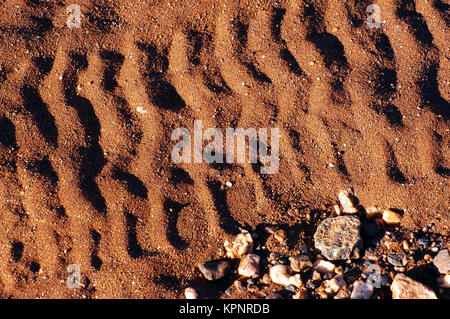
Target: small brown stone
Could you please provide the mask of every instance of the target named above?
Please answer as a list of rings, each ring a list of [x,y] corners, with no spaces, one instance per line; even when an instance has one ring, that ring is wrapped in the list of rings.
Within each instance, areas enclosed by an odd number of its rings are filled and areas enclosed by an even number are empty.
[[[401,219],[402,219],[400,214],[388,209],[386,210],[384,210],[382,216],[383,219],[386,224],[393,225],[401,223]]]
[[[310,259],[308,255],[304,254],[300,254],[300,255],[293,256],[289,258],[290,264],[292,269],[296,272],[300,272],[313,266],[313,264]]]

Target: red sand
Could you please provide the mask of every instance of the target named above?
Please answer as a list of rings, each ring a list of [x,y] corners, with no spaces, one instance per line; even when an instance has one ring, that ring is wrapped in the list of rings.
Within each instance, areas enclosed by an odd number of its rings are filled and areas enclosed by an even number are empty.
[[[434,222],[439,232],[449,234],[449,178],[450,166],[449,99],[448,2],[423,0],[379,1],[384,27],[369,29],[366,24],[368,1],[215,1],[72,1],[8,0],[0,2],[0,296],[4,298],[80,298],[178,298],[189,281],[197,277],[196,262],[215,259],[224,241],[240,226],[252,227],[262,223],[300,225],[308,213],[316,209],[331,211],[339,190],[352,187],[364,206],[406,209],[401,226],[408,230]],[[205,127],[276,127],[280,129],[280,168],[277,174],[262,176],[253,164],[174,164],[170,159],[172,129],[182,126],[192,130],[195,119],[202,120]],[[85,289],[68,289],[65,284],[68,264],[80,264]],[[80,4],[83,15],[81,28],[68,29],[66,6],[73,2]],[[230,180],[233,187],[221,187]],[[139,106],[148,113],[137,112]]]

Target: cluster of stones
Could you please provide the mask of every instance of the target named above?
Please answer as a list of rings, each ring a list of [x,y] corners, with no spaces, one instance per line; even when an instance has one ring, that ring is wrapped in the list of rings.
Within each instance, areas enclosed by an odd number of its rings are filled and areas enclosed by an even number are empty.
[[[397,210],[386,209],[382,210],[375,207],[363,208],[354,194],[349,190],[343,190],[338,194],[339,204],[334,207],[337,216],[324,219],[317,228],[313,236],[314,248],[321,253],[314,255],[311,248],[284,258],[280,253],[271,252],[263,261],[262,254],[255,250],[253,236],[246,230],[224,243],[227,258],[199,264],[198,267],[204,278],[210,281],[221,280],[235,270],[240,279],[234,282],[233,288],[242,293],[253,293],[265,298],[283,298],[287,295],[295,299],[316,298],[355,299],[385,298],[404,299],[418,298],[423,299],[437,299],[437,293],[431,288],[404,273],[411,261],[406,253],[392,253],[394,235],[388,231],[383,231],[385,227],[398,226],[403,218]],[[431,244],[419,237],[401,243],[402,248],[411,251],[411,247],[417,241],[420,248],[426,247],[435,255],[434,260],[429,254],[426,262],[438,273],[436,285],[441,290],[450,288],[450,258],[448,250],[439,245]],[[270,226],[265,229],[275,240],[282,244],[286,244],[287,236],[285,230]],[[376,254],[373,247],[373,238],[383,243],[388,253],[381,256]],[[198,298],[198,292],[189,286],[185,291],[186,298]],[[268,293],[260,291],[255,283],[262,285],[281,288],[282,290],[274,288]],[[233,269],[231,260],[238,260],[237,269]],[[373,293],[381,288],[388,288],[381,293]],[[243,280],[247,280],[247,287],[243,284]],[[380,237],[379,233],[384,233],[384,237]]]

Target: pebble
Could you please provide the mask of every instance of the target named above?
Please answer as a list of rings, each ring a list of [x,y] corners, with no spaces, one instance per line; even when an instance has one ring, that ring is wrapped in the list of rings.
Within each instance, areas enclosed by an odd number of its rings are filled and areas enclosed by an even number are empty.
[[[267,274],[264,274],[261,280],[261,283],[267,285],[269,285],[271,280],[270,277],[270,275],[266,273]]]
[[[341,207],[338,205],[334,205],[333,208],[334,208],[337,215],[340,216],[342,213]]]
[[[230,269],[230,263],[227,261],[221,260],[223,261],[211,261],[204,263],[199,264],[198,266],[200,270],[204,276],[207,280],[212,281],[217,280],[223,278],[227,274],[229,269]]]
[[[298,291],[293,297],[293,299],[309,299],[309,295],[308,295],[307,291],[306,291],[302,289]]]
[[[254,243],[251,235],[248,231],[242,230],[242,232],[235,237],[231,242],[227,240],[225,241],[224,245],[226,252],[226,256],[230,258],[240,258],[244,255],[252,252],[254,245]]]
[[[307,283],[307,287],[312,290],[314,290],[319,286],[319,282],[317,281],[311,281]]]
[[[139,106],[136,108],[137,112],[138,112],[142,114],[145,114],[149,112],[147,111],[143,108],[144,107]]]
[[[272,264],[276,264],[276,262],[281,256],[282,255],[276,252],[271,252],[268,257],[268,262]]]
[[[336,266],[332,263],[328,261],[318,259],[313,265],[313,270],[314,270],[320,273],[334,273]]]
[[[321,280],[322,278],[321,274],[317,271],[313,271],[312,277],[311,280],[316,281]]]
[[[410,249],[410,247],[407,241],[405,240],[403,240],[402,245],[404,250],[406,250],[406,251]]]
[[[334,299],[349,299],[351,296],[350,292],[346,289],[344,289],[340,290],[335,296]]]
[[[304,254],[300,254],[295,256],[289,257],[290,265],[292,269],[296,272],[300,272],[313,266],[313,264],[310,259],[308,255]]]
[[[280,243],[283,244],[286,242],[286,232],[282,229],[278,229],[280,230],[275,231],[274,235],[273,233],[275,239]]]
[[[290,267],[285,265],[274,265],[270,270],[270,277],[273,283],[281,285],[285,287],[291,285],[295,286],[295,287],[299,288],[303,285],[299,274],[297,274],[293,276],[291,274]]]
[[[366,218],[371,219],[375,218],[379,216],[379,210],[378,208],[374,206],[371,206],[365,209],[366,217]]]
[[[354,283],[354,287],[351,294],[350,298],[353,299],[370,299],[374,291],[374,289],[372,285],[361,280],[359,280]]]
[[[392,295],[393,299],[437,299],[435,292],[431,289],[420,283],[403,274],[399,273],[395,275],[391,287]]]
[[[446,274],[450,274],[450,257],[449,252],[447,249],[443,249],[436,255],[433,261],[433,263],[440,273],[445,275]]]
[[[247,289],[243,283],[241,281],[237,280],[236,280],[233,285],[234,285],[234,286],[238,292],[243,293],[247,293]]]
[[[397,267],[401,267],[405,265],[406,264],[404,256],[402,256],[399,254],[392,254],[394,255],[390,255],[387,257],[387,261],[392,265]]]
[[[406,268],[404,267],[400,267],[396,266],[398,267],[394,267],[394,270],[397,272],[401,273],[406,271]]]
[[[399,224],[401,221],[401,215],[391,210],[388,209],[383,211],[382,218],[386,224],[392,225]]]
[[[353,214],[357,212],[358,212],[358,210],[356,206],[357,204],[357,200],[355,196],[350,192],[346,190],[341,190],[338,195],[338,198],[341,205],[344,213]]]
[[[346,288],[348,286],[347,285],[344,279],[344,276],[340,275],[338,275],[329,280],[328,279],[325,283],[325,291],[328,293],[336,293],[342,289]]]
[[[255,278],[251,278],[247,280],[247,283],[250,285],[256,285],[258,282],[259,281]]]
[[[259,274],[259,270],[260,256],[252,253],[246,255],[242,258],[238,267],[238,274],[244,277],[257,277]]]
[[[321,251],[321,254],[326,258],[330,260],[339,260],[358,259],[360,256],[360,250],[362,246],[362,239],[360,234],[361,222],[357,217],[351,216],[339,216],[337,217],[327,218],[319,225],[315,234],[314,233],[315,248]]]
[[[335,273],[338,275],[342,275],[344,274],[344,270],[342,266],[339,266],[335,268]]]
[[[186,300],[187,299],[196,299],[198,298],[198,294],[196,290],[192,287],[187,287],[184,292]]]
[[[297,290],[295,286],[293,285],[290,285],[286,286],[285,290],[293,293],[296,293]]]

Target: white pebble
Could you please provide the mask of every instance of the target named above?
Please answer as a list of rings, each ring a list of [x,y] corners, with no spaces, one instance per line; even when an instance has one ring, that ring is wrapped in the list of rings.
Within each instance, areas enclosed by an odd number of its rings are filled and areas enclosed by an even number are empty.
[[[342,289],[347,287],[347,285],[344,279],[344,276],[340,275],[336,276],[330,280],[326,281],[325,286],[325,291],[328,293],[336,293]]]
[[[341,190],[338,195],[338,198],[344,212],[347,213],[352,214],[357,212],[358,210],[355,206],[354,198],[353,194],[346,190]]]
[[[259,270],[260,256],[252,253],[247,255],[246,255],[242,258],[238,267],[238,274],[244,277],[257,277],[259,274]]]
[[[281,285],[285,287],[291,285],[296,286],[294,287],[300,288],[303,284],[299,273],[293,276],[291,274],[290,267],[285,265],[274,265],[270,270],[270,277],[273,283]]]
[[[144,111],[143,107],[139,106],[138,108],[137,106],[137,110],[136,108],[137,112],[138,112],[142,114],[145,114],[149,112],[145,110]]]
[[[353,299],[368,299],[372,296],[374,289],[372,285],[361,280],[359,280],[354,283],[354,287],[350,298]]]
[[[335,205],[333,206],[335,210],[337,215],[340,216],[342,213],[342,211],[339,205]]]
[[[186,288],[184,292],[185,294],[186,299],[196,299],[198,298],[198,294],[197,292],[194,288],[190,287],[189,287],[187,288]]]
[[[240,258],[244,255],[252,252],[254,244],[251,235],[248,231],[242,230],[242,232],[235,237],[231,242],[227,240],[225,241],[224,245],[226,252],[226,256],[230,258]]]
[[[332,263],[331,262],[319,259],[319,260],[316,261],[313,266],[313,270],[315,270],[321,273],[334,273],[336,266]]]

